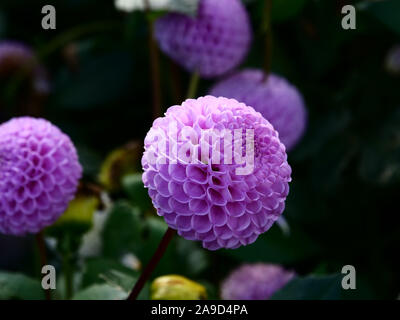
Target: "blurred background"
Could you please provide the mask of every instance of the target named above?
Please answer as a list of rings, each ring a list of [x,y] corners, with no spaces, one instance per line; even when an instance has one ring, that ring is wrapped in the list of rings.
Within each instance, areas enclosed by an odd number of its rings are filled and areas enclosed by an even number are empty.
[[[284,216],[290,229],[275,225],[252,245],[234,250],[206,251],[199,244],[176,237],[152,277],[177,273],[204,285],[209,298],[218,298],[221,281],[235,268],[245,263],[261,262],[276,263],[293,270],[304,280],[311,274],[336,278],[344,265],[353,265],[357,272],[357,290],[329,291],[330,282],[302,282],[297,298],[396,299],[400,293],[400,283],[398,251],[400,242],[400,221],[398,205],[400,180],[400,55],[396,49],[400,42],[400,1],[274,0],[271,11],[273,48],[272,71],[285,77],[296,86],[304,96],[309,114],[308,128],[301,142],[288,154],[293,173]],[[92,298],[97,296],[116,299],[121,293],[116,284],[129,289],[153,253],[166,228],[164,221],[157,217],[141,181],[140,161],[144,136],[151,126],[154,115],[149,39],[151,23],[164,12],[118,11],[113,1],[83,0],[38,1],[33,0],[0,0],[0,40],[18,41],[32,47],[44,69],[33,79],[0,78],[0,122],[15,116],[32,115],[46,118],[61,128],[75,142],[84,170],[84,177],[77,199],[63,220],[46,231],[49,261],[59,269],[66,258],[74,271],[72,292],[63,293],[66,274],[60,271],[58,297]],[[9,294],[1,293],[1,283],[11,271],[32,278],[39,276],[33,238],[14,238],[0,235],[0,298],[27,298],[19,291]],[[161,92],[159,96],[163,111],[185,99],[190,75],[162,53],[158,53]],[[262,12],[263,0],[244,0],[251,18],[254,36],[251,50],[242,67],[263,68],[265,52],[265,36]],[[348,3],[357,7],[357,30],[343,30],[341,8]],[[56,7],[56,30],[43,30],[41,7],[50,3]],[[201,80],[198,96],[205,95],[215,80]],[[141,298],[149,298],[148,286]],[[283,298],[293,298],[290,292]]]

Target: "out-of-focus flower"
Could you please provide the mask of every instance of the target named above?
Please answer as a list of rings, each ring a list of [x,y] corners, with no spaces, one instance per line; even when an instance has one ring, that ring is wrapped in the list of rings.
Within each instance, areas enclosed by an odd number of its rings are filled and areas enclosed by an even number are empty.
[[[302,96],[297,89],[282,77],[272,74],[266,77],[263,71],[252,69],[246,69],[231,76],[218,83],[210,90],[210,94],[216,96],[223,96],[229,98],[233,98],[250,106],[263,115],[274,127],[279,132],[279,137],[288,150],[292,149],[300,139],[305,131],[307,119],[307,114]]]
[[[164,52],[173,60],[191,72],[198,72],[200,76],[207,78],[219,76],[231,70],[241,63],[248,51],[251,40],[251,29],[247,13],[242,3],[238,0],[201,0],[199,6],[196,19],[182,14],[171,13],[157,20],[155,28],[155,35],[161,49]]]
[[[182,276],[176,275],[166,275],[168,276],[157,277],[153,282],[151,286],[151,299],[154,300],[202,300],[207,298],[206,289],[201,285]]]
[[[400,45],[395,45],[397,46],[392,47],[388,53],[385,60],[385,67],[388,72],[395,75],[399,75],[400,73]]]
[[[142,178],[159,216],[163,216],[167,224],[186,239],[202,241],[203,247],[212,250],[223,248],[234,249],[254,242],[259,235],[267,231],[283,212],[291,178],[291,169],[288,163],[284,145],[280,141],[277,133],[269,122],[253,109],[233,99],[206,96],[195,100],[186,100],[182,105],[169,108],[164,117],[156,119],[145,139],[145,150],[142,160],[144,172]]]
[[[56,127],[46,120],[27,117],[13,119],[0,126],[0,232],[5,234],[22,235],[29,233],[36,233],[45,227],[54,223],[67,208],[69,203],[74,197],[82,171],[75,148],[69,137],[63,133]]]
[[[233,271],[223,282],[221,288],[221,298],[224,300],[264,300],[268,299],[276,292],[285,286],[293,277],[295,273],[284,269],[278,265],[259,263],[258,264],[244,265]]]
[[[43,94],[48,93],[49,89],[49,85],[45,69],[40,65],[31,48],[21,43],[12,41],[0,41],[0,81],[9,81],[15,79],[15,80],[26,81],[30,88],[32,90],[36,93]]]

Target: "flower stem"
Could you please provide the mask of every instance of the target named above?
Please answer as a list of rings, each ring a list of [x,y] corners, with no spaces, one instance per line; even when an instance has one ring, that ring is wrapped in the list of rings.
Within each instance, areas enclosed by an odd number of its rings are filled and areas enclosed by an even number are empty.
[[[272,0],[265,0],[264,9],[264,20],[265,42],[265,57],[264,61],[265,81],[267,80],[271,70],[271,65],[273,48],[272,33],[271,22],[271,18]]]
[[[63,257],[63,266],[65,285],[65,298],[69,300],[70,299],[72,298],[73,294],[73,275],[70,258],[68,254],[66,252]]]
[[[174,100],[174,104],[178,104],[182,103],[183,97],[183,91],[181,85],[182,81],[181,80],[181,75],[179,67],[178,67],[174,61],[170,59],[169,62],[169,67],[172,81],[170,81],[172,95]]]
[[[41,273],[42,267],[46,265],[47,265],[47,257],[45,243],[44,239],[43,232],[39,232],[35,237],[39,254],[41,267],[40,269],[40,273]],[[45,296],[46,300],[51,300],[51,297],[50,290],[45,290],[44,288]]]
[[[130,294],[126,300],[136,300],[142,289],[159,262],[164,254],[169,244],[176,232],[174,229],[168,228],[163,237],[156,251],[148,264],[143,271]]]
[[[144,0],[144,4],[147,16],[149,32],[148,30],[148,45],[150,57],[151,78],[152,84],[153,100],[153,104],[152,108],[153,120],[163,115],[161,105],[162,98],[161,85],[160,68],[159,53],[156,42],[154,38],[154,24],[150,17],[150,5],[148,0]]]
[[[71,235],[65,234],[62,240],[62,249],[60,250],[62,257],[62,263],[65,285],[65,299],[71,299],[74,293],[74,288],[73,284],[74,278],[74,259],[72,247],[72,242]]]
[[[188,91],[187,95],[187,99],[195,98],[195,97],[197,90],[199,82],[199,76],[198,72],[193,72],[191,77]]]

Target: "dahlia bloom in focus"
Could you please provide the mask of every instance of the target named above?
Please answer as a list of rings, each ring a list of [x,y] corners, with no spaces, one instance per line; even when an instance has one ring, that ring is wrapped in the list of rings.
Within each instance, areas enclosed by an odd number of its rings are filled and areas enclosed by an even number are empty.
[[[263,70],[248,69],[237,73],[219,82],[211,89],[210,94],[214,96],[221,96],[229,98],[233,98],[250,106],[263,115],[274,127],[279,132],[279,137],[288,150],[292,149],[298,142],[305,131],[307,119],[307,114],[302,96],[297,89],[282,77],[272,74],[268,76],[267,81]]]
[[[250,264],[241,266],[230,274],[227,279],[224,280],[221,289],[221,298],[224,300],[264,300],[268,299],[276,292],[282,288],[294,277],[295,273],[284,269],[278,265],[259,263],[257,264]]]
[[[155,27],[155,36],[162,51],[175,61],[186,69],[191,72],[198,72],[200,76],[207,78],[219,76],[233,69],[242,62],[248,52],[251,40],[251,29],[249,19],[246,11],[240,0],[200,0],[198,11],[196,18],[177,13],[171,13],[157,20]]]
[[[46,120],[26,117],[12,119],[0,126],[0,232],[5,234],[22,235],[29,233],[36,233],[55,222],[67,208],[68,204],[74,197],[82,171],[75,148],[70,139],[56,127]]]
[[[186,100],[182,105],[170,107],[164,117],[155,120],[145,139],[145,151],[142,158],[143,180],[158,214],[163,217],[168,225],[186,239],[201,241],[204,248],[215,250],[222,248],[234,249],[254,242],[259,235],[267,231],[283,212],[291,178],[291,169],[288,163],[285,148],[271,124],[252,108],[233,99],[206,96],[195,100]]]

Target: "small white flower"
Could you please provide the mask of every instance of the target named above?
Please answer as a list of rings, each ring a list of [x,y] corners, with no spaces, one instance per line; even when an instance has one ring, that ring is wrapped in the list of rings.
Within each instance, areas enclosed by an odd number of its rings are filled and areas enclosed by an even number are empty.
[[[199,0],[115,0],[115,7],[119,10],[126,12],[131,12],[137,10],[146,10],[146,4],[148,3],[150,10],[159,10],[174,11],[189,14],[195,14],[198,6]]]

